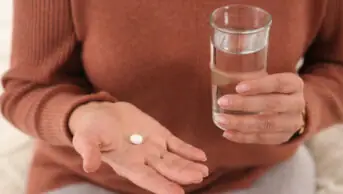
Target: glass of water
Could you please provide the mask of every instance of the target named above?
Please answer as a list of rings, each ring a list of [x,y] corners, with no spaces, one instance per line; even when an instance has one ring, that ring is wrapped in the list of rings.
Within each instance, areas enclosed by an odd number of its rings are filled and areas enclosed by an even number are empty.
[[[213,29],[213,33],[211,37],[211,59],[210,64],[212,80],[212,93],[213,115],[220,113],[233,114],[256,114],[248,112],[227,111],[220,108],[217,103],[218,99],[224,95],[229,94],[234,94],[236,85],[241,81],[260,77],[266,74],[267,60],[269,33],[272,21],[271,15],[263,9],[257,7],[246,5],[241,5],[237,4],[218,8],[211,14],[211,25]]]

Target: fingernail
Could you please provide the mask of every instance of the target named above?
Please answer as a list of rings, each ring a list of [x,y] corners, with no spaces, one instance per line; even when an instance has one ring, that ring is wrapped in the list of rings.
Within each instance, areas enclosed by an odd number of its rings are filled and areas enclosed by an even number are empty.
[[[199,155],[199,159],[204,162],[208,161],[207,160],[207,157],[205,153],[206,152],[201,151],[201,154]]]
[[[219,106],[229,106],[231,104],[230,99],[230,98],[226,96],[224,97],[219,98],[217,103],[218,103]]]
[[[200,178],[195,180],[194,179],[193,183],[198,184],[202,182],[203,182],[203,178]]]
[[[86,173],[91,173],[87,170],[89,169],[86,169],[85,165],[83,168]]]
[[[224,134],[223,132],[223,137],[227,139],[231,139],[233,135],[227,132],[225,132]]]
[[[203,159],[202,161],[205,162],[207,161],[207,157],[205,153],[204,152]]]
[[[209,176],[209,170],[208,169],[204,172],[204,176],[207,177]]]
[[[241,93],[242,93],[246,92],[250,90],[250,88],[248,84],[238,84],[236,87],[236,92]]]
[[[228,124],[228,122],[226,118],[224,116],[220,115],[215,115],[214,118],[215,121],[222,124]]]

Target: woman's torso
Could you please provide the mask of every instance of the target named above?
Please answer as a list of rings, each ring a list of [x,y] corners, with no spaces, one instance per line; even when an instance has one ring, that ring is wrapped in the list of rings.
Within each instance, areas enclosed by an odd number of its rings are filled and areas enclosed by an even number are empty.
[[[104,90],[109,92],[120,100],[131,102],[159,121],[175,134],[186,141],[202,148],[207,152],[209,160],[208,164],[215,177],[208,180],[213,180],[226,173],[235,172],[226,180],[234,182],[253,171],[258,171],[262,167],[281,161],[288,157],[294,152],[296,145],[273,146],[249,145],[241,145],[229,142],[221,137],[221,130],[214,126],[211,115],[211,87],[209,63],[210,57],[210,47],[209,43],[211,31],[209,24],[209,16],[214,9],[221,6],[234,3],[244,3],[259,6],[272,14],[273,20],[270,37],[268,65],[268,73],[287,72],[295,72],[297,63],[305,53],[319,30],[322,18],[325,13],[326,0],[289,0],[285,1],[257,0],[177,0],[170,1],[160,0],[115,1],[111,0],[98,1],[94,0],[71,0],[71,9],[77,35],[82,44],[82,57],[83,65],[89,80],[97,90]],[[96,182],[115,175],[106,169],[92,176],[81,175]],[[68,168],[79,164],[78,162],[58,161]],[[63,156],[66,152],[56,148],[58,154],[50,157]],[[114,188],[118,186],[107,185]]]

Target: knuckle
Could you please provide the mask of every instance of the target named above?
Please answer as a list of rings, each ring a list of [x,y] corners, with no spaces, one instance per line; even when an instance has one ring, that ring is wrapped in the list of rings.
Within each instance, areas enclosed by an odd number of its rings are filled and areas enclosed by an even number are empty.
[[[272,118],[268,117],[259,117],[258,120],[257,125],[260,130],[264,130],[269,131],[276,127],[275,121]]]
[[[262,124],[263,129],[270,130],[274,128],[275,124],[273,120],[269,118],[265,118],[267,119],[263,120],[261,126]]]
[[[242,128],[246,131],[256,131],[256,125],[258,130],[259,128],[258,126],[259,122],[260,122],[258,117],[245,117],[247,118],[242,118],[241,120],[241,124]]]

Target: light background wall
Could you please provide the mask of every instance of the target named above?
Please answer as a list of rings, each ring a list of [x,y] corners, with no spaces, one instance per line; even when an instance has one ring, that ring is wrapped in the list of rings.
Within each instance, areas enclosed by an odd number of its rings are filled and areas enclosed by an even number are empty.
[[[10,44],[11,27],[12,13],[12,0],[1,0],[0,3],[0,53],[1,69],[1,73],[7,68],[8,64],[8,57],[10,50],[9,48]]]
[[[1,75],[7,70],[9,66],[10,46],[11,39],[12,23],[12,0],[0,0],[0,73]],[[16,130],[6,121],[0,115],[0,150],[4,148],[4,146],[11,146],[7,144],[11,142],[7,141],[14,138],[11,137],[19,135],[19,132]],[[2,92],[2,87],[0,87],[0,92]]]
[[[11,125],[0,115],[0,194],[24,194],[26,182],[26,176],[32,154],[33,144],[29,137],[20,132]],[[0,76],[8,69],[9,65],[10,48],[12,25],[12,4],[13,0],[0,0]],[[0,94],[2,91],[2,87],[0,87]]]

